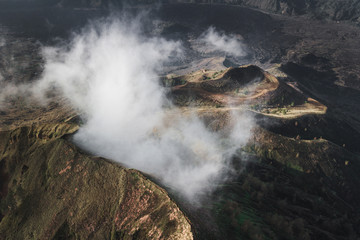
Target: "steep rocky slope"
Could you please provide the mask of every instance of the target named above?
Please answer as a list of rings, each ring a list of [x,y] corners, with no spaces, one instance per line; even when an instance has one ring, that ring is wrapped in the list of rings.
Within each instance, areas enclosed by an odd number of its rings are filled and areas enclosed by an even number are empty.
[[[89,155],[79,149],[71,143],[69,135],[75,132],[79,127],[71,116],[66,119],[58,118],[65,109],[53,107],[38,112],[43,120],[37,123],[38,115],[31,120],[23,122],[20,126],[15,120],[13,125],[0,125],[8,130],[0,130],[0,227],[1,239],[193,239],[192,227],[189,221],[176,204],[169,197],[166,191],[148,179],[139,171],[128,169],[105,159]],[[27,111],[18,110],[7,114],[16,119],[22,118]],[[29,115],[36,116],[36,111]]]

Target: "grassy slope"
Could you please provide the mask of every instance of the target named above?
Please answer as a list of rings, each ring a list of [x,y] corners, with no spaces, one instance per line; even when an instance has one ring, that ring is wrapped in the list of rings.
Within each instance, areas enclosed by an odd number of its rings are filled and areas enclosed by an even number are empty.
[[[80,151],[62,136],[73,132],[79,127],[75,124],[67,123],[52,124],[19,128],[12,130],[0,132],[0,156],[2,184],[0,206],[2,218],[0,225],[1,237],[7,239],[144,239],[192,239],[192,235],[190,223],[176,205],[168,196],[166,192],[135,170],[130,170],[100,158],[90,156]]]

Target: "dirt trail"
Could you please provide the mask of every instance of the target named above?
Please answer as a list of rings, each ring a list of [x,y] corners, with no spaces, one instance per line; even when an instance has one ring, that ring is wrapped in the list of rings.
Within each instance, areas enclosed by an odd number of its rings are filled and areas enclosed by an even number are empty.
[[[221,80],[228,70],[223,73],[213,80],[202,80],[207,79],[209,74],[212,74],[212,72],[201,71],[187,76],[183,76],[188,82],[184,84],[176,86],[172,88],[172,93],[177,95],[190,96],[195,96],[199,98],[204,99],[210,102],[215,103],[214,106],[201,107],[197,107],[196,110],[192,107],[184,107],[185,111],[196,111],[198,112],[210,110],[216,112],[223,112],[246,109],[256,113],[277,118],[283,118],[288,119],[300,117],[309,114],[325,114],[327,110],[327,107],[316,100],[309,97],[305,98],[304,93],[298,89],[291,85],[280,82],[277,78],[267,72],[264,72],[264,79],[259,83],[253,83],[237,89],[235,91],[240,89],[253,88],[252,92],[246,96],[238,96],[232,91],[222,92],[220,88],[218,92],[210,91],[207,90],[202,87],[201,82],[209,82]],[[294,104],[281,107],[271,106],[266,105],[262,110],[255,110],[251,108],[251,105],[255,103],[261,102],[261,99],[278,98],[282,98],[280,88],[286,88],[293,94],[292,96],[302,95],[306,100],[303,104],[293,105]]]

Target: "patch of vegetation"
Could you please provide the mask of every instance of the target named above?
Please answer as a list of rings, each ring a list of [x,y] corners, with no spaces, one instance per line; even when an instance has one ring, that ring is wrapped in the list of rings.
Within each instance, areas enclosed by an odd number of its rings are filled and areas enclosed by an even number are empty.
[[[161,79],[162,85],[165,87],[172,87],[180,85],[183,85],[187,83],[186,79],[183,77],[175,77],[165,78],[165,77]]]
[[[264,107],[260,104],[257,103],[255,104],[250,105],[250,109],[257,111],[262,111],[260,110]]]
[[[267,112],[273,114],[280,114],[285,115],[287,114],[289,110],[287,108],[283,108],[277,107],[279,108],[273,109],[271,111],[267,109]]]
[[[297,171],[303,172],[304,170],[301,166],[293,162],[289,161],[286,163],[286,166]]]
[[[285,115],[287,114],[288,110],[287,108],[282,108],[281,111],[282,114]]]

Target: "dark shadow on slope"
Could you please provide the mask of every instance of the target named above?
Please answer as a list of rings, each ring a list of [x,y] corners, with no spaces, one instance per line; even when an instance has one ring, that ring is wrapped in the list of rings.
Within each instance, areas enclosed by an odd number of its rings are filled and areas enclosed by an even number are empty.
[[[299,135],[305,139],[309,139],[322,137],[335,143],[341,146],[343,145],[352,151],[359,152],[358,147],[360,143],[360,91],[353,89],[339,86],[333,83],[338,79],[336,73],[331,69],[326,67],[322,70],[317,70],[308,66],[305,66],[294,63],[289,63],[282,65],[281,70],[285,72],[291,79],[299,83],[299,88],[308,95],[320,101],[328,107],[327,112],[325,116],[303,116],[299,120],[278,120],[276,124],[270,128],[271,130],[289,137],[295,137]],[[325,61],[327,60],[314,58],[310,56],[304,60],[309,64],[313,63],[318,65],[318,61]],[[299,128],[294,127],[296,121],[299,123]]]
[[[341,186],[334,185],[334,180],[325,176],[320,170],[310,174],[294,170],[273,160],[266,159],[249,162],[246,169],[235,179],[227,182],[214,193],[213,210],[225,239],[269,239],[344,239],[348,239],[358,235],[357,227],[359,212],[354,210],[355,205],[351,206],[342,200]],[[234,161],[242,161],[238,159]]]

